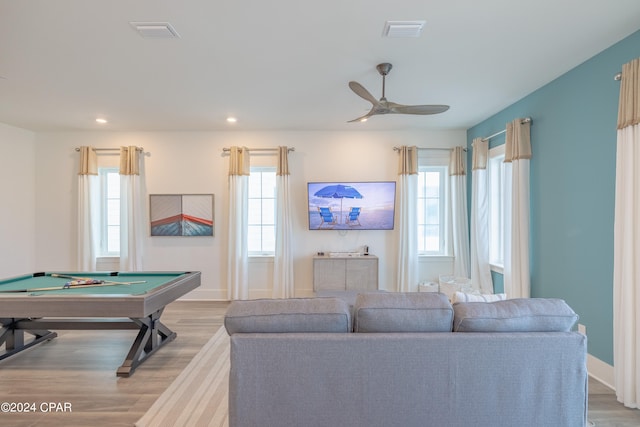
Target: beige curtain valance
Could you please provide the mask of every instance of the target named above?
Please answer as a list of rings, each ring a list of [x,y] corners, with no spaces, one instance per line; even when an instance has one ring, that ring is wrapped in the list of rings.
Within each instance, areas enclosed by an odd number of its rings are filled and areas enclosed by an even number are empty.
[[[530,139],[530,122],[528,121],[523,122],[523,118],[518,118],[507,124],[506,128],[505,157],[504,163],[508,163],[514,160],[525,159],[531,159],[532,155]]]
[[[250,156],[249,151],[247,147],[242,147],[232,146],[229,150],[230,154],[229,167],[229,175],[246,175],[246,176],[250,175]]]
[[[487,168],[488,156],[488,147],[489,141],[481,138],[475,138],[472,143],[472,170],[482,170]]]
[[[463,147],[458,146],[453,149],[451,153],[450,159],[449,172],[450,176],[465,175],[464,156],[464,151]]]
[[[640,57],[622,66],[620,94],[619,101],[619,107],[617,128],[620,129],[630,126],[636,125],[640,123]]]
[[[97,166],[97,156],[95,150],[91,147],[87,146],[83,146],[79,148],[80,154],[79,175],[98,175]]]
[[[122,146],[120,149],[120,162],[119,175],[139,175],[140,172],[139,167],[139,152],[137,146],[127,146],[129,147]]]
[[[417,146],[403,146],[399,148],[399,175],[410,175],[418,173],[418,150]]]
[[[287,146],[278,146],[278,153],[277,166],[276,175],[280,176],[285,175],[289,175],[288,156],[288,152],[289,150]]]

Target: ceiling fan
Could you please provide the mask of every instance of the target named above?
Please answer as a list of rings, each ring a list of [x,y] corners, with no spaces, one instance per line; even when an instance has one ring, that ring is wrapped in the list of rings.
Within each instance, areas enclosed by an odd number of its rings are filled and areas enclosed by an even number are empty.
[[[367,114],[352,120],[347,122],[365,121],[370,117],[374,115],[387,114],[403,114],[426,115],[438,114],[447,111],[450,107],[447,105],[403,105],[388,101],[385,96],[385,80],[386,76],[392,68],[392,64],[388,63],[381,63],[376,66],[376,68],[383,78],[382,85],[382,96],[379,101],[374,97],[360,84],[354,81],[349,81],[349,86],[356,94],[372,103],[372,108]]]

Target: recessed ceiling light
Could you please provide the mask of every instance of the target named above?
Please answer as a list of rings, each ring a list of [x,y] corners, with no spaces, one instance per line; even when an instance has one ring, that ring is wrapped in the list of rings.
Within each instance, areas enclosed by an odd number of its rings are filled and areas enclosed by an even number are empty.
[[[108,121],[106,119],[102,118],[96,118],[96,122],[100,124],[106,124]]]
[[[234,117],[228,117],[226,120],[227,122],[232,123],[236,123],[237,121],[238,120]]]
[[[149,38],[179,38],[180,36],[170,23],[164,22],[129,22],[132,26],[142,37]]]
[[[421,20],[422,21],[386,21],[384,28],[382,33],[383,37],[397,38],[418,37],[420,36],[425,25],[425,21]]]

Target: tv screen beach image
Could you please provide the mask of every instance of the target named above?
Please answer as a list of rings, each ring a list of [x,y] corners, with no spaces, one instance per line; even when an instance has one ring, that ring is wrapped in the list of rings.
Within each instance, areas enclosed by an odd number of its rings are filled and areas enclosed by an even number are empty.
[[[390,230],[394,229],[395,193],[396,182],[392,181],[385,182],[308,182],[308,204],[309,230],[347,230],[351,229],[370,230]]]

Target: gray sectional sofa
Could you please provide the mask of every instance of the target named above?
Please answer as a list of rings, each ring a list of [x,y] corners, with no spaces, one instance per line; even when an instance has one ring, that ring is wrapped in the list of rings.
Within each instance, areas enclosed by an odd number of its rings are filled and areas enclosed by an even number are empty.
[[[353,306],[338,298],[324,298],[234,301],[225,316],[225,324],[231,340],[231,362],[229,386],[229,427],[324,427],[343,426],[382,427],[441,426],[584,427],[587,420],[586,336],[572,331],[578,317],[564,301],[555,299],[522,299],[485,303],[457,303],[452,306],[444,295],[435,293],[367,293],[358,295]]]

